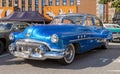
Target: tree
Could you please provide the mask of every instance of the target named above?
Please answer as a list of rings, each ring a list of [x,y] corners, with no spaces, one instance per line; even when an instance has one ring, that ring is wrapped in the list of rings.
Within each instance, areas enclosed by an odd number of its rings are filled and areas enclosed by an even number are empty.
[[[100,0],[99,3],[102,4],[107,4],[108,2],[115,1],[113,0]]]
[[[104,5],[104,22],[108,22],[108,2],[115,1],[113,0],[100,0],[99,3]]]
[[[116,12],[119,13],[120,13],[120,0],[115,0],[112,4],[112,6],[110,6],[116,8]]]

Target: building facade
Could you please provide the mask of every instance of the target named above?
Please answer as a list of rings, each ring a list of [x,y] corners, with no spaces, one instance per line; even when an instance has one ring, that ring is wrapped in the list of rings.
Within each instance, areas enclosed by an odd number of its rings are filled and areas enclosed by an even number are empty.
[[[99,6],[98,8],[98,0],[0,0],[0,7],[14,7],[15,9],[15,11],[38,11],[42,14],[44,14],[44,10],[45,6],[49,6],[47,7],[51,6],[55,6],[58,7],[56,6],[60,7],[60,6],[64,7],[65,5],[65,7],[70,6],[76,6],[76,11],[74,12],[79,13],[87,13],[91,14],[98,15],[99,11],[98,13],[99,8],[98,10]]]

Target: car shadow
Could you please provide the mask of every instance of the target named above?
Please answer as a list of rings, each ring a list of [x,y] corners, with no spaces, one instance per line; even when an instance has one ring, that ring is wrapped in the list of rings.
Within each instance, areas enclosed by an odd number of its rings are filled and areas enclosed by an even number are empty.
[[[42,68],[46,68],[61,69],[73,69],[77,70],[78,69],[82,69],[90,67],[102,67],[108,65],[113,62],[113,60],[118,58],[120,55],[120,48],[119,50],[120,46],[118,45],[110,45],[108,49],[108,50],[99,49],[95,49],[91,51],[87,52],[83,54],[77,55],[76,56],[73,63],[69,65],[61,65],[58,61],[54,60],[47,60],[43,61],[35,60],[25,60],[16,58],[11,55],[5,58],[2,58],[2,62],[0,62],[0,65],[23,65],[25,64],[30,65],[34,67]]]

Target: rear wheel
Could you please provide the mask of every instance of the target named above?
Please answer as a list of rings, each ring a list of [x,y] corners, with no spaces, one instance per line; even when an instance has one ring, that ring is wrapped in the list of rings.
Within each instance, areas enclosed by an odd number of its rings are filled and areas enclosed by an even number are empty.
[[[66,65],[72,63],[74,59],[75,55],[75,48],[73,44],[69,44],[71,45],[68,45],[65,51],[65,54],[63,58],[59,60],[58,61],[62,64]]]
[[[109,46],[108,42],[110,42],[106,40],[104,44],[105,45],[100,46],[102,47],[100,48],[107,49]]]
[[[4,50],[5,49],[4,44],[1,40],[0,43],[0,54],[2,54]]]

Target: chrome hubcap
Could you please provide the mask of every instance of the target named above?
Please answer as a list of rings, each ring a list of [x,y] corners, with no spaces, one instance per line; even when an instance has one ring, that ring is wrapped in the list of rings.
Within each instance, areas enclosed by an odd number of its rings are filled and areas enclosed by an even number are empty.
[[[71,63],[73,61],[75,54],[75,50],[73,45],[69,45],[66,50],[65,53],[65,54],[64,58],[67,63]]]

